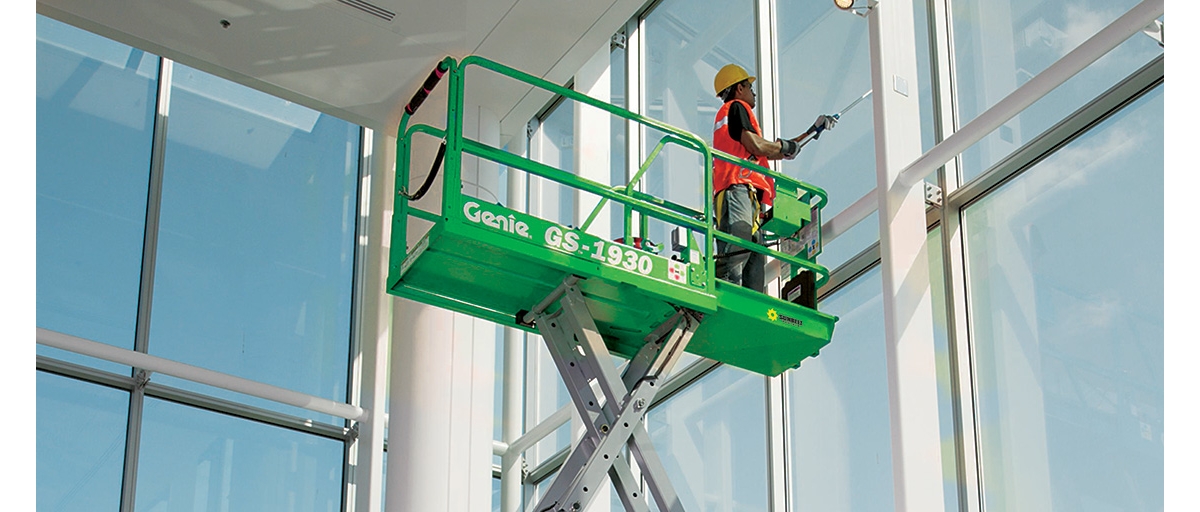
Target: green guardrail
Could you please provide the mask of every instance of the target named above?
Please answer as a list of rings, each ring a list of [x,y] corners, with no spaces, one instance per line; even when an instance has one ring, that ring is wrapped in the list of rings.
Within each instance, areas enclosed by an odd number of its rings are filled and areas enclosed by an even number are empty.
[[[633,212],[643,215],[642,231],[647,216],[703,233],[703,254],[711,254],[717,240],[748,250],[758,252],[791,265],[793,275],[798,267],[815,273],[817,286],[823,285],[829,278],[829,270],[811,260],[816,254],[802,258],[734,237],[716,230],[710,200],[702,200],[703,210],[699,211],[640,193],[635,187],[667,144],[697,151],[703,163],[705,198],[712,198],[712,158],[718,158],[774,178],[778,188],[787,187],[804,192],[797,199],[818,211],[827,203],[827,193],[820,188],[710,147],[704,140],[694,134],[479,56],[470,56],[457,63],[451,56],[443,59],[405,110],[398,128],[397,150],[396,217],[404,220],[408,215],[434,222],[438,218],[429,212],[412,207],[407,197],[412,139],[415,134],[421,133],[445,140],[443,184],[461,183],[462,153],[468,154],[529,173],[600,197],[601,201],[581,227],[585,230],[608,201],[619,203],[625,208],[624,240],[631,240]],[[463,137],[462,130],[465,72],[471,66],[479,67],[568,99],[600,109],[620,118],[665,133],[630,182],[623,186],[611,187]],[[445,130],[426,125],[407,126],[410,118],[442,76],[448,74],[449,90]],[[441,218],[446,218],[462,207],[460,188],[443,186]],[[713,284],[715,259],[707,256],[704,260],[709,290]],[[393,261],[401,261],[407,248],[393,245],[390,255]],[[407,223],[400,223],[401,234],[407,233]]]
[[[829,271],[814,260],[820,252],[820,212],[827,202],[825,190],[715,149],[694,134],[478,56],[470,56],[459,62],[449,56],[440,62],[405,109],[397,130],[395,199],[387,288],[389,293],[536,333],[536,326],[523,324],[521,311],[540,301],[567,275],[577,275],[600,334],[614,354],[633,357],[653,328],[684,307],[705,317],[687,351],[769,376],[796,366],[829,343],[837,317],[816,311],[814,291],[829,280]],[[603,184],[463,136],[465,77],[469,68],[479,68],[600,110],[641,127],[663,133],[627,184]],[[506,166],[600,198],[580,228],[573,228],[462,193],[462,164],[466,156]],[[715,230],[712,172],[714,158],[730,162],[775,179],[777,195],[771,219],[764,224],[765,246]],[[793,278],[803,269],[812,274],[793,282],[808,302],[786,300],[716,280],[715,273],[717,241],[728,243],[730,250],[756,251],[787,265]],[[704,188],[696,208],[654,196],[638,189],[669,145],[696,154]],[[667,257],[636,242],[647,235],[650,218],[687,234],[679,254]],[[408,122],[435,86],[444,78],[448,83],[445,128]],[[431,170],[417,189],[411,189],[412,148],[418,136],[441,142]],[[622,237],[612,241],[587,231],[607,205],[623,209]],[[420,209],[412,204],[429,192],[441,168],[440,210]],[[408,240],[413,219],[427,223],[419,239]],[[794,242],[786,252],[772,247],[790,239]]]

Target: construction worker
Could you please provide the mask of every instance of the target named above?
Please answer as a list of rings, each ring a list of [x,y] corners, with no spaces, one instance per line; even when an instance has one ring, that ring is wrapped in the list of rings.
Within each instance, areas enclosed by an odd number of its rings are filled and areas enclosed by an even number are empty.
[[[714,92],[724,103],[716,114],[713,136],[713,148],[756,163],[767,168],[768,160],[793,159],[800,151],[801,141],[826,129],[832,129],[836,121],[833,116],[820,115],[811,128],[802,135],[791,139],[778,139],[771,141],[764,139],[753,110],[757,104],[753,83],[756,79],[736,64],[729,64],[719,70],[714,79]],[[715,157],[713,162],[714,206],[718,230],[745,240],[761,243],[761,235],[758,230],[765,206],[769,207],[774,203],[775,191],[773,178]],[[765,291],[765,255],[718,241],[717,246],[716,277],[761,292]]]

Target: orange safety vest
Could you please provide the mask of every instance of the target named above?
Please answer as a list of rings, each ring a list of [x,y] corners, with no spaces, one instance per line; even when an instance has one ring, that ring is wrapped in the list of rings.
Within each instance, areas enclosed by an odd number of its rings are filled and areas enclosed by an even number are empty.
[[[775,191],[773,178],[720,159],[713,158],[713,175],[714,195],[735,184],[749,184],[763,193],[762,201],[763,205],[772,205]],[[740,102],[747,112],[754,133],[761,136],[761,130],[752,110],[748,104],[740,100],[731,100],[723,105],[717,112],[714,125],[713,140],[714,148],[744,159],[755,161],[763,167],[768,167],[767,157],[756,157],[739,141],[731,138],[728,132],[728,113],[733,102]]]

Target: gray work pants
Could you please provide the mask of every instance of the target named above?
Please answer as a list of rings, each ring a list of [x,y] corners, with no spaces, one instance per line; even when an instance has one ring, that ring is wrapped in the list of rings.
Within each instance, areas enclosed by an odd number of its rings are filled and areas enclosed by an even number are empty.
[[[761,212],[752,188],[747,185],[733,185],[727,189],[722,198],[724,204],[717,207],[720,212],[716,228],[721,231],[745,240],[761,245],[761,234],[753,231],[753,224]],[[715,264],[715,272],[717,278],[761,292],[765,292],[765,255],[721,241],[717,241],[717,260]]]

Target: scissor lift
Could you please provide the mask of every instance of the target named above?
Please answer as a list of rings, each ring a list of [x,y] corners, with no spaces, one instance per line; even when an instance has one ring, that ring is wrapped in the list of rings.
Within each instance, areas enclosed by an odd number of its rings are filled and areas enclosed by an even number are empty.
[[[605,478],[610,478],[627,511],[648,511],[647,501],[623,451],[628,448],[661,511],[683,510],[641,424],[657,388],[684,351],[767,376],[775,376],[811,357],[830,341],[836,317],[817,311],[813,291],[828,279],[828,270],[814,262],[820,251],[820,211],[827,199],[823,190],[708,147],[698,136],[480,57],[471,55],[460,62],[448,57],[440,63],[407,106],[398,130],[396,196],[387,287],[389,293],[542,335],[587,430],[534,511],[570,511],[585,508]],[[462,133],[465,71],[475,66],[597,108],[665,134],[628,185],[607,186],[467,138]],[[572,228],[461,193],[462,156],[466,154],[527,172],[603,198],[581,228]],[[775,178],[777,193],[772,219],[764,225],[768,238],[796,251],[780,252],[715,231],[712,207],[712,158],[730,161]],[[714,279],[715,242],[720,240],[740,249],[761,252],[786,264],[792,277],[808,278],[805,297],[788,301]],[[705,192],[702,211],[641,193],[636,186],[666,144],[699,152]],[[410,150],[417,133],[443,140],[433,169],[419,189],[410,192]],[[449,82],[446,129],[406,124],[444,74]],[[675,227],[680,235],[677,254],[667,257],[635,241],[652,217]],[[624,243],[599,237],[586,230],[606,201],[624,209]],[[419,209],[411,204],[427,192],[439,167],[444,168],[440,213]],[[420,224],[429,227],[415,244],[407,244],[409,228]],[[629,359],[622,376],[617,374],[613,354]]]

